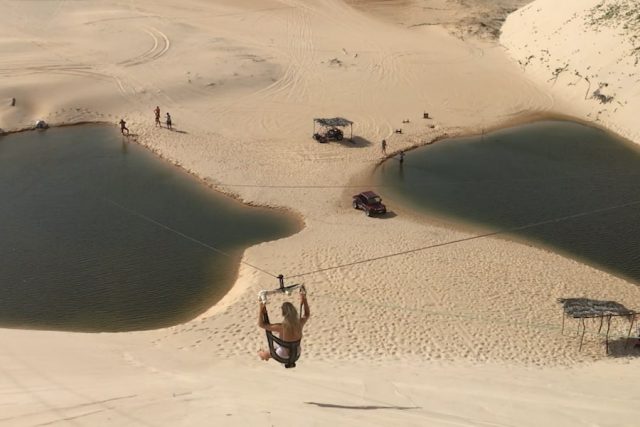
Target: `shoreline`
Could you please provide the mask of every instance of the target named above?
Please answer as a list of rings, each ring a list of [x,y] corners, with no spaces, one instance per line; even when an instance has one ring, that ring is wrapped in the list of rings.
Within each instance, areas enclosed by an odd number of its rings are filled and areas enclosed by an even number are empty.
[[[377,167],[386,161],[396,156],[401,151],[408,152],[412,150],[436,143],[442,142],[448,139],[475,137],[484,134],[516,127],[529,124],[533,124],[542,121],[563,121],[574,122],[579,124],[606,132],[627,143],[636,146],[640,146],[640,141],[635,141],[624,135],[617,132],[613,129],[608,128],[605,123],[597,121],[589,120],[577,116],[551,111],[546,112],[534,112],[526,113],[482,129],[479,133],[477,128],[472,128],[455,132],[450,134],[446,133],[433,138],[423,143],[410,146],[410,147],[392,152],[380,160],[374,167]]]
[[[516,234],[511,234],[510,229],[493,228],[489,225],[457,217],[446,216],[446,214],[419,208],[401,197],[386,196],[386,200],[391,200],[396,208],[401,209],[403,215],[409,215],[417,222],[465,233],[478,238],[494,238],[534,247],[558,255],[604,272],[636,286],[640,286],[640,282],[610,268],[590,261],[571,252],[552,245],[540,240],[532,239]],[[639,150],[640,142],[635,142],[600,125],[596,125],[592,122],[566,115],[553,113],[543,113],[530,115],[507,122],[502,126],[496,126],[481,134],[468,134],[463,132],[457,135],[445,136],[434,139],[426,144],[405,149],[405,153],[435,143],[446,143],[448,139],[478,138],[482,135],[498,131],[516,128],[522,126],[546,121],[576,123],[613,136],[623,144]],[[395,158],[398,152],[389,155],[374,167],[374,171],[386,162]],[[386,185],[372,184],[373,188],[382,188]]]
[[[406,29],[334,0],[296,0],[283,5],[279,1],[189,0],[178,9],[169,0],[139,0],[133,9],[110,2],[8,3],[0,20],[0,43],[10,55],[6,68],[0,71],[7,84],[0,88],[0,126],[25,127],[37,116],[53,124],[95,118],[113,124],[123,117],[138,136],[138,143],[212,188],[245,204],[292,211],[304,226],[296,235],[247,248],[241,260],[304,282],[307,288],[313,317],[305,328],[303,356],[294,371],[258,360],[255,353],[266,341],[257,324],[257,291],[276,286],[276,280],[241,264],[231,292],[197,319],[168,328],[120,334],[79,334],[0,329],[0,352],[10,407],[0,419],[20,426],[72,421],[95,424],[286,425],[313,419],[324,425],[458,425],[580,426],[588,418],[592,423],[630,425],[638,419],[632,393],[616,394],[614,388],[637,389],[640,373],[634,368],[637,356],[616,343],[608,357],[598,335],[588,335],[580,352],[574,324],[561,336],[561,311],[556,299],[581,296],[633,305],[640,300],[640,288],[589,266],[537,248],[498,239],[482,239],[419,253],[413,249],[469,237],[466,232],[417,221],[405,213],[375,221],[353,212],[349,195],[381,161],[380,140],[385,139],[392,154],[446,136],[478,133],[528,112],[543,114],[558,110],[582,118],[582,107],[529,76],[500,44],[457,39],[445,28],[427,25]],[[354,121],[355,144],[318,144],[311,139],[311,117],[338,117]],[[397,1],[392,16],[428,17],[433,11],[413,5],[447,6],[446,14],[464,23],[470,9],[443,0]],[[177,133],[153,127],[154,106],[171,113]],[[268,393],[284,383],[293,397],[282,407],[282,396]],[[539,42],[554,46],[563,39],[549,30]],[[540,3],[539,21],[555,16],[553,8]],[[582,9],[580,0],[568,0],[563,9]],[[612,326],[611,335],[627,333],[622,323]],[[607,62],[608,52],[594,59]],[[7,107],[12,96],[17,107]]]
[[[304,227],[304,219],[293,210],[283,207],[276,207],[264,205],[257,205],[240,199],[217,189],[193,171],[189,171],[180,165],[164,157],[158,152],[152,150],[150,146],[142,143],[134,133],[130,135],[122,135],[123,143],[125,139],[127,144],[134,143],[149,153],[166,167],[176,167],[199,185],[204,186],[209,191],[215,191],[216,195],[227,199],[225,203],[240,204],[246,208],[257,208],[268,209],[280,215],[285,215],[287,219],[297,231],[288,236],[260,242],[244,249],[237,263],[230,263],[229,271],[234,271],[234,277],[229,282],[228,290],[214,303],[202,311],[185,320],[183,319],[169,325],[139,329],[115,331],[106,330],[90,331],[58,329],[53,328],[19,327],[2,326],[1,328],[30,331],[67,332],[76,334],[81,333],[92,334],[115,333],[130,333],[163,330],[188,323],[201,318],[208,313],[220,309],[212,310],[227,298],[227,294],[237,294],[236,285],[240,276],[240,269],[245,263],[243,254],[253,246],[266,244],[291,237],[300,232]],[[29,132],[44,132],[52,130],[60,130],[66,128],[84,126],[103,127],[114,126],[111,122],[89,121],[82,122],[53,124],[44,129],[29,128],[11,131],[5,136],[21,134]],[[120,130],[114,127],[114,135]],[[0,143],[2,143],[2,135],[0,135]]]
[[[396,198],[392,198],[395,202],[399,202],[398,209],[417,223],[447,229],[453,232],[471,235],[476,238],[493,238],[527,246],[532,246],[552,254],[561,256],[618,278],[634,286],[640,286],[629,279],[547,244],[517,236],[493,232],[477,234],[482,230],[481,225],[460,220],[443,219],[439,216],[420,211]],[[211,190],[249,207],[267,208],[291,216],[300,228],[298,232],[282,239],[286,239],[300,233],[305,227],[306,219],[302,214],[290,208],[265,204],[258,204],[243,199],[236,193],[228,191],[203,177],[196,171],[187,169],[179,162],[166,157],[148,141],[140,140],[137,134],[132,134],[131,141],[148,150],[159,159],[172,166],[177,167]],[[567,115],[551,112],[526,114],[482,130],[488,133],[543,121],[565,121],[572,122],[610,133],[624,142],[635,146],[639,144],[613,132],[603,126],[598,126],[591,122]],[[143,332],[166,329],[196,321],[200,321],[225,311],[227,307],[235,302],[251,285],[242,285],[241,268],[246,263],[244,253],[251,249],[251,245],[245,250],[237,267],[235,279],[225,295],[203,312],[186,321],[164,327],[124,332]],[[445,132],[422,143],[405,148],[406,152],[437,143],[442,143],[449,139],[476,137],[480,135],[471,128],[450,134]],[[348,185],[342,187],[343,197],[351,188],[380,187],[373,184],[362,184],[357,181],[364,176],[372,176],[376,169],[385,162],[397,156],[399,151],[389,154],[363,173],[353,177]],[[57,129],[67,127],[89,125],[114,126],[111,122],[86,120],[80,122],[51,124],[49,128]],[[47,129],[26,128],[7,132],[5,135],[34,131],[46,131]],[[81,331],[66,331],[74,333],[85,333]],[[226,185],[231,189],[235,185]],[[258,243],[267,244],[272,241]]]
[[[291,208],[283,206],[279,206],[256,204],[251,201],[244,200],[235,193],[225,191],[223,186],[219,186],[215,183],[202,176],[196,171],[186,168],[178,161],[165,156],[162,152],[154,148],[153,144],[143,142],[139,139],[137,134],[131,134],[126,136],[127,138],[132,137],[131,141],[143,147],[169,165],[177,167],[197,180],[203,185],[220,194],[231,198],[240,203],[248,207],[268,208],[278,212],[282,212],[296,218],[296,223],[304,228],[304,218],[297,212]],[[61,128],[87,125],[90,126],[96,125],[101,126],[115,126],[112,122],[102,121],[84,120],[86,121],[62,123],[48,124],[48,128],[44,129],[29,128],[25,128],[10,130],[0,135],[0,137],[5,136],[33,131],[43,132],[49,129],[57,129]]]

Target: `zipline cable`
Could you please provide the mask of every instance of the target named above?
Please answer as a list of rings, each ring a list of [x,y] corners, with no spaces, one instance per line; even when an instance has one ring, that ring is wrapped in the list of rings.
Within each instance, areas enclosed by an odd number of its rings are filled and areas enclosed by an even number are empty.
[[[404,305],[385,303],[375,303],[370,300],[361,298],[343,298],[329,294],[316,294],[313,299],[328,299],[332,301],[340,300],[361,305],[373,309],[378,315],[381,311],[398,312],[415,317],[422,316],[419,321],[423,323],[425,318],[432,316],[457,321],[465,321],[485,326],[489,325],[500,328],[510,328],[519,327],[542,334],[560,334],[567,337],[574,335],[569,331],[562,333],[562,326],[554,323],[526,320],[522,321],[517,318],[523,318],[522,314],[514,313],[510,318],[495,318],[495,312],[467,311],[457,309],[453,312],[445,307],[441,310],[432,310]],[[625,346],[629,344],[627,340],[634,337],[628,337],[627,326],[618,324],[615,330],[609,333],[609,340],[611,344],[616,340],[625,340]],[[603,331],[585,330],[585,335],[590,337],[604,338],[608,335]],[[595,323],[596,318],[591,318],[591,323]],[[622,316],[617,319],[626,319]],[[509,312],[505,314],[513,314]]]
[[[547,224],[608,211],[640,204],[640,200],[623,204],[574,214],[512,228],[455,240],[399,252],[349,263],[320,269],[287,277],[295,278],[341,268],[421,251],[443,246],[525,229]],[[499,319],[490,319],[476,313],[472,315],[463,312],[453,313],[446,311],[427,310],[420,308],[412,308],[404,306],[391,307],[385,304],[385,309],[401,309],[405,311],[427,315],[441,316],[453,318],[462,318],[472,321],[493,324],[508,323]],[[232,258],[229,254],[221,250],[172,228],[108,198],[103,198],[109,203],[131,214],[217,253]],[[530,329],[550,331],[560,329],[556,326],[543,323],[525,322],[517,322],[515,323]],[[278,279],[278,276],[264,269],[244,261],[240,262],[258,271]],[[362,305],[376,306],[367,301],[360,300]],[[508,324],[513,325],[515,321],[511,319]],[[601,333],[589,335],[601,336]],[[621,334],[621,338],[626,337]]]
[[[227,257],[233,258],[230,254],[192,237],[170,227],[160,222],[141,213],[127,207],[109,198],[104,198],[104,200],[117,207],[134,216],[136,216],[146,221],[156,225],[162,228],[197,244],[210,250]],[[240,263],[244,264],[256,270],[273,277],[277,278],[278,276],[266,270],[241,260]]]
[[[507,229],[492,232],[468,237],[430,245],[375,257],[334,266],[322,268],[317,270],[286,276],[291,279],[323,272],[352,266],[356,265],[408,254],[427,250],[435,248],[469,241],[502,234],[510,233],[552,223],[565,221],[567,220],[622,208],[640,204],[640,200],[636,200],[625,204],[607,207],[550,219]]]
[[[395,184],[375,184],[367,182],[361,184],[339,185],[307,185],[263,184],[245,184],[235,183],[213,182],[216,186],[234,188],[263,188],[286,189],[351,189],[349,188],[359,189],[364,187],[371,188],[393,188],[398,186]],[[578,180],[593,179],[599,177],[605,177],[610,179],[631,178],[635,178],[640,177],[640,172],[635,172],[618,173],[604,172],[585,175],[573,175],[553,177],[541,177],[523,178],[515,179],[511,178],[512,182],[537,183],[542,184],[567,180]],[[467,185],[488,184],[498,182],[503,182],[503,179],[491,178],[486,179],[472,178],[455,181],[456,185]],[[400,166],[404,170],[411,169],[419,171],[430,171],[426,168],[405,163]],[[422,184],[414,183],[406,187],[414,188],[431,186],[433,184],[427,183]],[[393,160],[399,161],[393,157],[389,157],[385,162]],[[381,163],[376,167],[381,167],[385,163]]]
[[[315,270],[286,276],[291,279],[343,268],[409,254],[450,245],[479,239],[523,230],[547,224],[560,222],[568,220],[627,207],[640,204],[640,200],[636,200],[628,203],[596,209],[589,211],[554,218],[507,229],[482,234],[430,245],[422,247],[397,252],[337,265],[322,268]],[[111,199],[104,198],[106,201],[131,214],[147,221],[217,253],[231,258],[231,255],[199,240],[187,235],[145,215],[120,204]],[[278,279],[277,275],[257,266],[244,261],[240,261],[241,263],[270,276]]]

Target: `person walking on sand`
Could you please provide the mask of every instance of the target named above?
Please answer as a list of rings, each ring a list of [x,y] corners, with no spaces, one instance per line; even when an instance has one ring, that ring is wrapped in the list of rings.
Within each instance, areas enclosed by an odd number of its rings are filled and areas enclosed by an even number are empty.
[[[276,333],[281,340],[288,342],[294,342],[302,339],[302,331],[304,326],[310,317],[310,312],[305,293],[300,293],[300,300],[304,310],[304,317],[299,317],[298,312],[291,302],[284,302],[281,307],[283,319],[282,323],[268,324],[264,322],[264,314],[266,307],[264,303],[260,302],[258,325],[261,328]],[[289,350],[274,343],[275,350],[276,354],[282,358],[289,358]],[[268,361],[271,357],[269,350],[260,349],[257,353],[261,360]],[[298,348],[300,353],[300,346]]]
[[[129,130],[126,126],[126,121],[123,119],[121,119],[119,123],[120,124],[121,132],[124,136],[126,130],[126,135],[129,135]]]
[[[387,143],[385,139],[383,139],[381,145],[381,150],[384,156],[385,155],[388,153],[386,153]]]
[[[170,115],[168,111],[166,114],[166,125],[168,129],[172,130],[172,120]]]
[[[160,110],[159,106],[156,106],[155,110],[154,108],[155,120],[155,125],[158,126],[163,127],[161,126],[160,115]]]

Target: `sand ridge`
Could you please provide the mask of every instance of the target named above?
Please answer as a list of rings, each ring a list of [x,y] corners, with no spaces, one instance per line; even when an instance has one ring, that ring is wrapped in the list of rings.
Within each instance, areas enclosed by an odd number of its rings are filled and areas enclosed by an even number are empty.
[[[502,43],[524,71],[552,93],[557,94],[572,105],[576,115],[597,125],[608,128],[633,141],[638,140],[636,111],[640,87],[639,61],[637,41],[640,30],[637,23],[637,2],[628,0],[586,1],[578,8],[570,2],[559,7],[554,2],[538,0],[510,16],[503,27]],[[553,9],[553,13],[543,20],[538,17]]]
[[[390,154],[449,135],[478,132],[529,114],[558,112],[580,115],[582,110],[534,80],[494,42],[462,38],[440,25],[403,26],[337,0],[316,0],[183,2],[143,1],[131,2],[2,2],[0,45],[13,55],[0,68],[0,128],[10,130],[31,126],[38,117],[54,124],[93,120],[115,123],[123,116],[141,144],[203,179],[209,185],[249,203],[289,209],[304,217],[305,229],[293,236],[249,248],[242,259],[274,275],[282,273],[306,284],[313,314],[304,338],[304,357],[293,372],[257,360],[254,353],[265,341],[257,326],[257,291],[277,286],[275,278],[242,265],[235,288],[216,306],[193,321],[162,330],[137,333],[88,335],[0,330],[2,376],[12,407],[2,420],[12,425],[63,422],[203,425],[213,419],[231,425],[268,423],[282,426],[317,416],[317,424],[382,425],[498,425],[582,425],[586,415],[595,422],[613,419],[623,425],[634,417],[631,393],[611,399],[607,389],[584,388],[613,374],[631,389],[638,381],[637,370],[624,369],[629,353],[619,341],[611,349],[622,361],[605,361],[600,336],[588,335],[583,352],[578,352],[572,324],[563,337],[557,297],[580,296],[617,300],[634,308],[640,300],[640,287],[584,265],[529,245],[493,238],[479,239],[388,258],[383,256],[469,237],[469,233],[429,223],[394,205],[386,218],[372,219],[352,210],[349,195],[370,187],[370,170],[383,159],[379,141],[386,138]],[[354,120],[355,142],[319,144],[311,139],[314,117],[339,115]],[[152,110],[158,105],[173,116],[175,132],[154,127]],[[280,380],[297,396],[289,407],[282,407]],[[509,402],[516,404],[529,418],[509,411]],[[626,333],[624,323],[614,324],[614,336]],[[579,9],[577,0],[565,7]]]

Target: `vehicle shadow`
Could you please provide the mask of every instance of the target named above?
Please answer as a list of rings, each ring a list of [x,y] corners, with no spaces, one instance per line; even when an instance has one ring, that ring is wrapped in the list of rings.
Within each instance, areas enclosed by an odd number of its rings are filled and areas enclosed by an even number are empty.
[[[367,218],[374,220],[375,219],[383,220],[390,219],[397,217],[397,215],[395,212],[387,210],[388,211],[384,214],[379,214],[373,215]],[[362,215],[367,215],[361,210],[356,210]],[[350,208],[354,211],[356,209]]]
[[[397,217],[397,215],[395,212],[391,211],[387,211],[384,215],[375,216],[372,218],[378,218],[382,220],[391,219]]]
[[[340,141],[335,141],[346,148],[365,148],[371,146],[372,142],[366,139],[359,136],[355,136],[350,139],[346,138]]]

